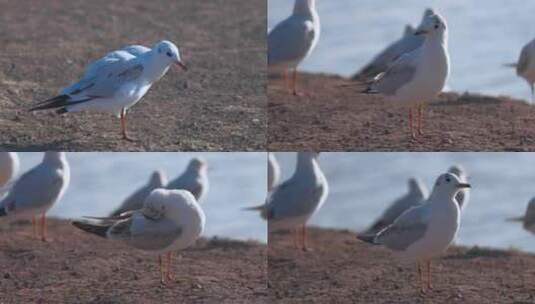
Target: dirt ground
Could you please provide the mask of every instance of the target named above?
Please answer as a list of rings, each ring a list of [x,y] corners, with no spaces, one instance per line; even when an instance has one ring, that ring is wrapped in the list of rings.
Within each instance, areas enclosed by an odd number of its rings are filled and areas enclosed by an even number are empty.
[[[288,94],[281,79],[274,78],[269,80],[268,91],[269,101],[268,149],[274,151],[312,150],[323,151],[535,151],[535,109],[524,102],[504,97],[498,98],[468,94],[444,93],[427,106],[423,136],[415,140],[410,139],[408,124],[408,107],[386,101],[379,95],[368,95],[361,93],[366,87],[363,83],[355,82],[336,76],[309,74],[301,74],[298,87],[304,96],[295,96]]]
[[[195,0],[173,1],[164,0],[146,1],[142,0],[114,1],[52,0],[46,1],[34,0],[22,1],[0,0],[0,136],[0,149],[38,151],[53,149],[69,151],[166,151],[265,150],[267,118],[266,109],[266,6],[264,0],[221,0],[199,1]],[[150,46],[162,39],[171,40],[179,46],[183,59],[190,69],[187,73],[173,67],[129,113],[129,131],[139,141],[131,143],[120,139],[120,120],[107,113],[75,113],[59,116],[52,112],[27,113],[26,109],[36,102],[56,95],[60,89],[79,79],[86,65],[111,51],[130,44],[142,44]]]
[[[535,303],[535,256],[518,252],[473,248],[458,247],[450,248],[443,257],[432,264],[434,289],[426,294],[420,294],[416,265],[399,263],[386,249],[364,243],[356,239],[355,232],[311,229],[309,237],[312,252],[302,252],[294,248],[291,235],[270,235],[268,259],[269,279],[269,293],[272,303],[439,303]]]
[[[91,303],[95,304],[112,303],[267,303],[266,275],[267,271],[266,254],[266,246],[255,242],[245,242],[221,239],[199,240],[196,246],[182,252],[180,259],[175,258],[173,272],[176,279],[165,287],[160,284],[157,260],[155,256],[133,249],[123,244],[110,241],[97,237],[76,229],[66,222],[56,220],[50,222],[49,233],[51,241],[44,243],[31,237],[31,224],[15,223],[9,225],[2,219],[0,226],[0,303]]]

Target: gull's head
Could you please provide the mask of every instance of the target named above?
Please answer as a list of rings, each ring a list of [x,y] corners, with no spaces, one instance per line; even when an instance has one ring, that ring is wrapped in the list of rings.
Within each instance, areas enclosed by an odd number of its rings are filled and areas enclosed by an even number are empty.
[[[459,165],[453,165],[448,171],[448,172],[453,174],[460,178],[460,180],[464,181],[467,180],[468,177],[466,171],[463,166]]]
[[[166,176],[164,172],[160,170],[157,170],[153,172],[150,178],[150,185],[151,185],[156,188],[157,187],[165,187],[167,180]]]
[[[196,172],[205,171],[208,167],[207,161],[205,159],[198,157],[194,157],[190,162],[188,166],[190,169],[196,171]]]
[[[187,67],[183,62],[181,58],[179,50],[176,45],[169,41],[165,40],[158,42],[153,48],[157,53],[160,59],[169,64],[175,64],[187,72]]]
[[[434,187],[433,192],[445,194],[452,198],[456,195],[458,191],[463,190],[461,189],[471,188],[470,184],[462,182],[459,177],[451,173],[445,173],[440,176],[437,180]]]
[[[317,160],[319,158],[320,152],[308,151],[304,152],[298,152],[298,156],[299,158],[308,159],[313,159]]]
[[[412,177],[414,178],[410,178],[408,182],[409,188],[411,192],[416,191],[420,191],[421,187],[422,189],[422,184],[420,180],[416,178]]]
[[[411,24],[407,24],[405,27],[404,32],[404,36],[410,36],[414,35],[414,34],[416,30]]]
[[[196,202],[194,197],[188,190],[172,190],[160,188],[152,191],[146,198],[144,203],[143,214],[147,217],[152,219],[167,218],[171,219],[178,218],[180,214],[183,210],[183,206],[194,204]]]
[[[415,35],[438,36],[443,36],[447,31],[447,25],[444,17],[438,14],[434,14],[429,16],[425,16],[422,22],[415,33]]]
[[[315,0],[295,0],[294,9],[294,14],[308,14],[313,10],[315,9]]]
[[[65,160],[66,158],[65,152],[47,151],[44,154],[43,162],[44,161],[50,161]]]

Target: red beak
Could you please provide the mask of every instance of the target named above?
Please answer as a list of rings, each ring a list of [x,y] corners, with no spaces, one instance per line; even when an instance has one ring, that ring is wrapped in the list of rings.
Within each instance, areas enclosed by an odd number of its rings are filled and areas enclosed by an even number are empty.
[[[185,71],[189,71],[188,70],[187,66],[183,63],[179,61],[177,62],[176,63],[177,67],[178,66]]]

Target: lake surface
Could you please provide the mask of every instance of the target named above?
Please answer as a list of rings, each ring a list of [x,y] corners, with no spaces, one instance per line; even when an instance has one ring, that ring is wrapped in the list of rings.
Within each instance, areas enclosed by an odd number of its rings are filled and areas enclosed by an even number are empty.
[[[452,164],[462,164],[469,173],[472,187],[470,200],[463,215],[458,240],[460,244],[507,248],[513,247],[527,251],[535,252],[535,236],[523,230],[520,224],[505,222],[505,218],[523,214],[529,200],[535,196],[535,153],[322,153],[319,160],[330,186],[330,193],[324,206],[312,219],[312,224],[321,226],[347,229],[358,231],[365,229],[392,202],[407,191],[407,178],[414,176],[420,178],[430,189],[439,175],[447,171]],[[295,153],[276,153],[285,178],[289,177],[293,172],[295,164]]]
[[[207,160],[209,167],[210,188],[206,198],[201,204],[207,217],[205,236],[220,236],[241,239],[254,239],[267,242],[267,231],[265,222],[256,213],[242,211],[241,208],[264,202],[266,190],[266,153],[98,153],[94,153],[66,153],[71,167],[71,183],[63,199],[52,208],[47,215],[65,218],[73,218],[90,215],[95,216],[105,216],[117,207],[128,195],[147,182],[150,175],[155,169],[163,169],[170,179],[181,174],[192,157],[201,156]],[[43,153],[19,153],[23,172],[39,163]]]
[[[451,90],[461,92],[467,91],[483,93],[491,95],[504,95],[531,100],[530,90],[525,81],[517,77],[515,71],[502,67],[504,63],[516,62],[523,46],[535,37],[535,29],[533,15],[535,8],[535,1],[527,0],[514,0],[505,2],[500,0],[450,0],[446,1],[432,0],[389,1],[383,0],[340,0],[332,1],[318,0],[317,4],[322,26],[321,38],[317,48],[310,57],[302,64],[301,69],[307,71],[332,73],[349,76],[361,68],[389,43],[401,37],[405,25],[409,23],[416,25],[420,22],[425,8],[432,7],[441,13],[447,20],[449,28],[449,48],[452,66],[448,86]],[[268,0],[268,27],[272,28],[291,13],[294,1],[286,0]]]

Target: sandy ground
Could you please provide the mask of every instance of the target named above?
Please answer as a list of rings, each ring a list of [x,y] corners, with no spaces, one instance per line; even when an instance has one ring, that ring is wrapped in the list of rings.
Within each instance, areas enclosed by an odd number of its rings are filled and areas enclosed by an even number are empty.
[[[460,247],[450,248],[441,259],[436,260],[433,265],[433,290],[421,295],[415,264],[400,264],[386,249],[363,243],[355,238],[355,232],[312,229],[310,236],[311,253],[297,250],[293,246],[291,235],[270,235],[268,260],[269,278],[269,294],[273,303],[467,303],[535,303],[535,256],[519,252]]]
[[[15,223],[8,225],[4,218],[0,223],[0,303],[92,303],[96,304],[109,303],[267,303],[266,276],[266,246],[255,242],[245,242],[221,239],[199,240],[196,246],[182,252],[181,260],[175,259],[174,269],[175,281],[165,286],[160,285],[159,270],[156,257],[115,242],[109,241],[78,230],[65,221],[52,221],[49,230],[50,241],[45,243],[31,238],[31,224]]]
[[[268,92],[269,104],[268,149],[276,151],[310,150],[331,151],[535,151],[535,109],[524,102],[504,97],[497,98],[470,94],[444,93],[427,106],[424,135],[414,141],[409,137],[408,116],[408,107],[386,101],[380,95],[368,95],[360,93],[365,89],[364,84],[335,76],[308,74],[300,74],[299,89],[304,95],[297,97],[287,93],[282,79],[274,78],[269,80]]]
[[[22,1],[0,0],[0,148],[13,150],[36,151],[51,149],[71,151],[134,151],[265,150],[267,117],[266,112],[266,6],[264,0],[219,0],[201,1],[193,0],[175,1],[161,0],[149,1],[139,0],[117,1],[50,0],[46,1],[34,0]],[[30,113],[26,111],[33,103],[56,95],[60,89],[79,78],[87,64],[113,50],[129,44],[144,44],[150,46],[162,39],[172,40],[179,46],[183,59],[190,68],[188,73],[172,68],[129,113],[129,131],[138,142],[131,143],[120,139],[118,119],[107,113],[75,113],[59,116],[54,113]]]

